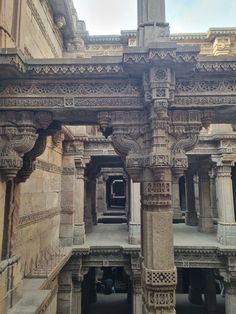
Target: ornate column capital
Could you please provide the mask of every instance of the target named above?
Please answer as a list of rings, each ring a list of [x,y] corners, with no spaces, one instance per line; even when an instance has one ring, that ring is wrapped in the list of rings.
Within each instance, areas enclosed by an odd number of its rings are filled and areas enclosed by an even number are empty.
[[[32,150],[38,137],[36,133],[38,129],[46,129],[52,121],[51,114],[46,112],[16,111],[5,111],[0,113],[0,169],[4,175],[5,179],[8,180],[14,179],[18,172],[23,166],[23,155]]]

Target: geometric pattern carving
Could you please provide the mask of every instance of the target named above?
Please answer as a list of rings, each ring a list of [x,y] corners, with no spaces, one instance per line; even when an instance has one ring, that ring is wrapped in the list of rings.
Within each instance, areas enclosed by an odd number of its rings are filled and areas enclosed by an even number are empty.
[[[176,306],[175,305],[175,291],[160,292],[152,291],[148,291],[148,306],[150,307],[159,308],[163,308],[168,307],[168,308]]]
[[[173,286],[177,284],[177,274],[175,270],[167,271],[160,271],[144,268],[144,281],[146,285],[157,286]]]

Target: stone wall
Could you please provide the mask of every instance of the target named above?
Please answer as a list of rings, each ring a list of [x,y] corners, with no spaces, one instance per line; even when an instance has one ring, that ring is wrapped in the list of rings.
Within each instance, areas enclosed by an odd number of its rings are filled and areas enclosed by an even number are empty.
[[[27,57],[40,58],[56,58],[62,56],[62,48],[63,46],[61,34],[53,19],[53,13],[47,1],[31,0],[18,1],[12,0],[0,0],[0,48],[17,48],[23,52]]]
[[[36,165],[36,169],[31,176],[25,183],[21,183],[20,191],[19,210],[19,221],[17,231],[17,238],[14,249],[16,254],[21,256],[22,265],[24,265],[24,275],[28,274],[42,258],[58,245],[59,237],[60,212],[61,174],[61,147],[54,147],[50,136],[47,143],[47,147],[43,155],[38,158]]]

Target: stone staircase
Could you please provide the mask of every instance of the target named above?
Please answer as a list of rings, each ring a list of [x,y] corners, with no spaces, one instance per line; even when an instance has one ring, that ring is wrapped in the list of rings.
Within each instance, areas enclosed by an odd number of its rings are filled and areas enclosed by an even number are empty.
[[[111,224],[118,224],[127,223],[127,218],[126,213],[124,209],[116,208],[112,209],[110,209],[105,212],[100,216],[98,218],[98,223]]]

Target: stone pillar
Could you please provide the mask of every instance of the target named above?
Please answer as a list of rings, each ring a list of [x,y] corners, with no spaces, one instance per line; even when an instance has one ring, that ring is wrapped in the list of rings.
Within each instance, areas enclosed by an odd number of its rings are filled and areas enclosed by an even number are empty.
[[[96,176],[91,182],[91,195],[90,193],[91,199],[91,205],[92,217],[92,221],[95,226],[97,223],[97,209],[96,204],[97,206],[96,201]]]
[[[183,175],[183,171],[180,169],[175,168],[173,169],[172,170],[172,204],[173,216],[174,220],[182,219],[182,213],[180,205],[180,197],[179,182],[179,178]]]
[[[63,162],[62,180],[61,203],[61,209],[60,232],[60,242],[62,246],[73,246],[74,228],[74,223],[75,201],[76,175],[75,163],[73,155],[63,155]]]
[[[142,296],[141,279],[141,275],[139,272],[139,276],[133,276],[132,285],[132,313],[135,314],[142,314]]]
[[[228,282],[225,282],[225,314],[235,314],[236,304],[236,281],[232,281]]]
[[[202,232],[209,233],[214,231],[212,212],[210,201],[210,185],[209,170],[209,166],[203,162],[203,163],[200,167],[198,172],[199,176],[199,198],[200,206],[199,227],[199,231]]]
[[[130,183],[130,212],[129,233],[129,243],[134,244],[140,244],[141,234],[141,204],[140,191],[141,193],[140,187],[140,183],[136,182],[134,182],[131,178]]]
[[[168,24],[165,23],[165,0],[138,0],[138,26],[139,26],[138,30],[139,46],[146,46],[152,42],[156,42],[157,38],[163,37],[167,37],[169,34],[169,29]]]
[[[209,313],[215,313],[217,309],[216,296],[216,285],[215,281],[214,270],[212,269],[204,269],[203,272],[204,284],[205,304],[205,308],[208,314]]]
[[[143,262],[142,266],[143,290],[143,313],[146,314],[175,314],[175,291],[177,280],[177,275],[174,263],[173,234],[173,223],[172,225],[173,213],[171,207],[171,168],[164,168],[155,170],[155,181],[149,169],[145,169],[143,174],[142,191],[142,248]]]
[[[217,207],[219,218],[218,223],[217,238],[220,243],[224,245],[236,245],[236,228],[234,207],[232,182],[231,175],[231,161],[227,162],[219,163],[216,169],[217,173],[216,181],[217,203]]]
[[[77,279],[78,278],[73,278],[73,286],[72,303],[72,314],[82,314],[82,281]]]
[[[72,292],[73,288],[72,281],[72,276],[71,271],[69,271],[65,269],[63,269],[59,275],[58,290],[57,310],[57,314],[72,314]]]
[[[107,210],[106,197],[106,181],[104,180],[104,176],[101,174],[100,174],[97,179],[96,192],[97,210],[97,212],[98,216],[103,214]]]
[[[84,213],[85,227],[86,233],[88,233],[92,232],[93,222],[92,216],[91,199],[91,181],[87,178],[86,177],[85,184],[85,209]]]
[[[197,211],[196,213],[195,200],[194,181],[194,175],[192,171],[191,170],[187,170],[185,174],[186,184],[187,204],[187,210],[185,216],[185,221],[186,225],[193,226],[197,226],[198,224]]]
[[[216,172],[214,168],[209,172],[210,180],[210,197],[211,205],[213,216],[213,218],[218,218],[218,215],[216,201]]]
[[[199,193],[199,178],[198,174],[195,174],[193,178],[194,186],[195,202],[195,206],[197,214],[198,216],[200,213],[200,208]]]
[[[202,274],[201,269],[190,269],[189,272],[189,283],[190,281],[189,290],[189,294],[188,296],[190,303],[197,305],[199,305],[203,304],[202,295],[202,291],[201,282]]]
[[[84,212],[84,196],[85,198],[84,187],[85,183],[84,176],[84,167],[80,159],[75,161],[76,168],[76,172],[75,193],[75,216],[74,235],[73,244],[76,245],[83,244],[85,241],[85,233]]]

